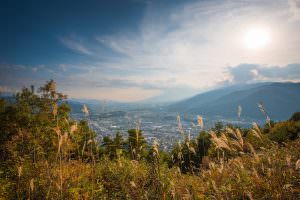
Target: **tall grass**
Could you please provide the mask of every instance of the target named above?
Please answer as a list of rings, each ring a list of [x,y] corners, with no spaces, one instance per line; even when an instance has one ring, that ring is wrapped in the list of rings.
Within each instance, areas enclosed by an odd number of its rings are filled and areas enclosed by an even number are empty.
[[[266,117],[267,128],[260,127],[257,123],[253,123],[253,127],[247,130],[231,126],[218,131],[205,131],[203,118],[196,115],[200,133],[206,133],[211,144],[201,157],[200,150],[204,145],[198,142],[198,138],[192,138],[190,132],[185,130],[181,122],[180,115],[176,118],[178,131],[181,136],[181,140],[174,144],[172,154],[164,151],[156,139],[151,146],[144,145],[140,122],[137,122],[132,138],[128,138],[125,145],[120,149],[114,149],[116,155],[112,159],[101,142],[96,141],[94,133],[89,126],[89,110],[85,104],[82,109],[87,123],[73,121],[66,115],[62,114],[63,107],[58,104],[58,96],[55,92],[56,85],[52,83],[47,86],[50,92],[43,95],[50,95],[43,108],[46,112],[40,114],[28,114],[28,105],[20,106],[19,110],[24,109],[26,113],[14,111],[19,115],[13,115],[16,119],[21,114],[21,120],[12,122],[6,121],[10,126],[4,128],[5,124],[1,123],[3,130],[13,133],[11,138],[0,144],[1,149],[0,153],[5,150],[8,156],[0,166],[0,199],[148,199],[300,199],[300,139],[288,140],[280,144],[271,140],[268,134],[273,133],[274,129],[263,106],[259,107]],[[297,128],[299,122],[286,123],[293,130]],[[4,120],[10,117],[7,113],[1,113],[0,118]],[[31,117],[23,126],[22,121],[27,120],[28,115]],[[207,168],[203,166],[202,160],[206,160]],[[279,123],[280,127],[286,124]]]

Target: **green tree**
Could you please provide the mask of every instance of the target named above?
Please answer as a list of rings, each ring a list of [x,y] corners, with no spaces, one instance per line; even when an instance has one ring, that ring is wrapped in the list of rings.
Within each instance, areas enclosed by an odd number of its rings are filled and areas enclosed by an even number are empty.
[[[134,129],[130,129],[129,131],[128,129],[128,142],[127,140],[128,145],[128,149],[131,159],[138,160],[139,160],[144,157],[145,157],[145,151],[147,147],[147,144],[145,140],[141,130]]]
[[[0,176],[13,181],[18,180],[18,184],[12,184],[12,191],[18,191],[10,199],[26,199],[30,198],[41,199],[45,198],[48,190],[52,182],[56,181],[60,188],[58,197],[62,198],[64,189],[62,168],[64,164],[71,159],[75,159],[83,155],[87,158],[87,161],[91,160],[91,151],[85,150],[94,143],[95,133],[89,129],[86,122],[82,122],[77,125],[77,122],[70,119],[70,108],[65,102],[66,96],[56,91],[56,84],[52,79],[42,87],[36,93],[33,86],[31,89],[24,88],[13,97],[14,101],[4,103],[1,99],[0,108],[0,172]],[[51,178],[50,173],[47,179],[43,177],[46,172],[49,173],[50,166],[59,166],[59,176],[55,175]],[[28,189],[28,185],[33,188],[35,182],[43,182],[43,185],[35,185],[37,193]],[[24,170],[27,173],[20,178]],[[89,136],[87,141],[87,135]]]
[[[177,142],[179,143],[174,144],[173,147],[171,154],[171,162],[169,162],[169,165],[172,166],[174,165],[179,167],[183,173],[191,172],[192,174],[198,168],[199,164],[199,160],[197,160],[197,151],[196,153],[197,146],[197,142],[195,139],[191,140],[187,138],[183,143]]]
[[[208,154],[208,149],[210,148],[211,144],[210,135],[209,133],[205,131],[201,131],[198,136],[196,140],[197,140],[197,151],[196,149],[197,156],[197,160],[201,162],[203,156],[207,156]]]
[[[118,158],[120,151],[123,151],[124,149],[124,141],[122,136],[120,132],[117,132],[114,138],[112,139],[108,136],[106,136],[103,138],[103,142],[102,146],[104,147],[104,154],[108,156],[111,160]]]
[[[213,128],[210,129],[212,130],[219,136],[223,130],[224,128],[224,126],[222,122],[219,121],[215,123]]]
[[[114,158],[114,154],[113,141],[109,136],[104,136],[103,139],[103,143],[102,145],[104,149],[104,154],[108,156],[111,160],[112,159]]]
[[[295,112],[291,117],[289,120],[290,121],[300,121],[300,112]]]
[[[289,121],[285,121],[287,122],[282,122],[276,123],[269,133],[269,138],[272,140],[277,142],[281,144],[284,142],[286,142],[289,140],[294,140],[297,138],[298,138],[300,131],[300,124],[299,122]]]
[[[113,141],[113,146],[114,144],[115,149],[123,149],[124,147],[124,140],[122,134],[119,132],[117,132]]]

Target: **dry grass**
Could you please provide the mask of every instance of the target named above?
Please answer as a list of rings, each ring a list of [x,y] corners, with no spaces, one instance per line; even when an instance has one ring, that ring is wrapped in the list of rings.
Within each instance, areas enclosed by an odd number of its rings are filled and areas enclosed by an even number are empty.
[[[75,122],[66,117],[60,115],[61,107],[56,104],[59,94],[55,92],[56,86],[54,82],[50,82],[47,89],[55,103],[50,102],[49,109],[40,116],[32,116],[26,126],[19,125],[29,113],[23,113],[20,121],[13,122],[7,130],[13,133],[12,137],[1,146],[1,150],[7,150],[10,159],[5,160],[5,167],[0,166],[0,199],[120,199],[251,199],[300,199],[300,139],[279,144],[272,142],[257,124],[253,122],[253,128],[247,132],[237,128],[227,128],[217,133],[210,130],[210,141],[213,143],[208,150],[209,154],[204,156],[208,166],[194,171],[196,159],[201,159],[198,154],[200,145],[196,139],[191,138],[190,133],[185,133],[179,116],[177,116],[178,129],[183,139],[176,145],[177,151],[172,156],[172,160],[179,159],[179,162],[168,167],[169,162],[162,160],[164,156],[168,158],[169,154],[161,151],[158,142],[154,141],[145,151],[147,155],[131,157],[138,159],[130,160],[130,149],[123,147],[116,152],[116,158],[111,160],[97,141],[88,125]],[[144,147],[141,143],[140,122],[138,122],[134,134],[136,153],[139,154]],[[89,110],[85,104],[82,110],[88,122],[89,120]],[[258,105],[265,116],[270,129],[273,129],[268,122],[268,116],[262,104]],[[197,116],[198,124],[203,131],[204,125],[202,116]],[[180,170],[183,164],[188,166],[186,172]],[[238,108],[238,118],[241,114],[241,108]]]

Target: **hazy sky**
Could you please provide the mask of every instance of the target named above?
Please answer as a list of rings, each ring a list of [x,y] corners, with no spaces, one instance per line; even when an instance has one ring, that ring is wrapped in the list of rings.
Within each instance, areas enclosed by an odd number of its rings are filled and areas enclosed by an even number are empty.
[[[60,1],[48,0],[24,1],[2,0],[0,7],[0,91],[15,91],[24,86],[39,85],[50,79],[55,79],[60,90],[76,98],[110,99],[121,101],[131,101],[144,99],[159,95],[167,100],[188,96],[211,88],[238,83],[247,83],[263,81],[300,81],[300,0],[215,0],[200,1],[192,0],[108,0]]]

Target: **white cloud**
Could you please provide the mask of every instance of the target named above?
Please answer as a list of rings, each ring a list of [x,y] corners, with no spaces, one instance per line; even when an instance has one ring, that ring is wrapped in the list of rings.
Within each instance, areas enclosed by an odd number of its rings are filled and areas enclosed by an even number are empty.
[[[153,80],[154,77],[161,80],[174,78],[177,84],[185,84],[196,89],[201,89],[213,86],[230,78],[226,74],[226,69],[229,65],[233,66],[242,63],[258,63],[272,65],[285,65],[292,62],[300,62],[300,55],[297,53],[300,49],[300,41],[298,36],[300,33],[300,27],[295,27],[287,21],[289,8],[286,1],[278,0],[273,1],[224,1],[220,2],[202,1],[178,7],[164,13],[157,14],[156,8],[153,4],[149,6],[144,19],[140,26],[140,30],[138,34],[122,32],[122,34],[113,35],[108,37],[102,36],[97,36],[97,41],[115,52],[124,56],[123,58],[111,59],[101,66],[115,68],[125,71],[135,70],[136,76],[142,79]],[[242,39],[247,29],[258,25],[265,26],[271,31],[272,43],[264,48],[253,51],[246,48]],[[144,74],[138,71],[143,69],[150,74]]]
[[[241,64],[237,66],[233,67],[229,67],[228,70],[229,75],[231,78],[231,82],[234,84],[247,83],[260,82],[264,82],[268,81],[273,82],[279,82],[283,81],[298,82],[300,81],[300,64],[294,63],[296,64],[289,64],[285,66],[263,66],[256,64]]]
[[[66,64],[60,64],[58,65],[61,70],[65,72],[66,70],[67,72],[67,68],[68,68]]]
[[[39,65],[31,68],[32,72],[36,73],[37,72],[40,70],[45,68],[45,65]]]
[[[290,10],[292,14],[292,19],[297,21],[300,20],[300,0],[288,0],[288,5],[289,3]]]
[[[67,38],[67,37],[64,38],[60,38],[60,40],[62,43],[63,44],[68,48],[75,52],[86,55],[91,55],[94,53],[91,51],[81,43],[83,42],[77,39],[75,39],[71,37]]]
[[[61,64],[56,67],[59,72],[68,72],[67,77],[60,77],[60,73],[49,72],[61,85],[65,85],[65,92],[77,97],[103,97],[117,99],[119,90],[119,100],[125,100],[155,95],[159,92],[163,93],[178,88],[178,92],[184,94],[184,88],[196,91],[208,89],[232,79],[232,74],[228,73],[228,66],[237,66],[241,63],[256,63],[261,67],[246,70],[246,78],[250,77],[252,81],[271,80],[290,80],[290,77],[284,76],[280,77],[280,72],[276,78],[267,76],[272,71],[264,70],[265,66],[284,66],[290,63],[300,63],[300,26],[295,26],[295,21],[290,22],[291,12],[295,20],[299,15],[299,1],[273,0],[253,0],[233,1],[225,0],[223,1],[195,1],[191,3],[181,4],[176,7],[166,9],[157,7],[155,2],[148,4],[145,15],[138,27],[138,31],[120,30],[118,34],[100,35],[94,38],[97,42],[91,43],[77,36],[71,35],[60,39],[63,45],[74,52],[85,55],[92,56],[92,60],[85,60],[80,64]],[[264,48],[253,50],[245,48],[243,38],[247,29],[258,26],[266,27],[270,30],[271,42]],[[130,91],[126,97],[126,90]],[[112,90],[111,95],[108,88]],[[37,68],[32,71],[39,71]]]

